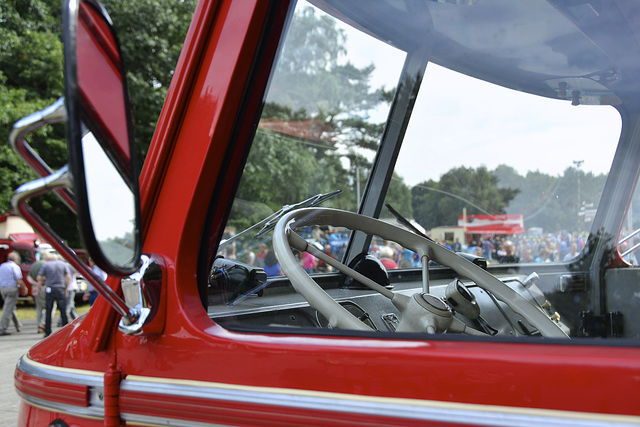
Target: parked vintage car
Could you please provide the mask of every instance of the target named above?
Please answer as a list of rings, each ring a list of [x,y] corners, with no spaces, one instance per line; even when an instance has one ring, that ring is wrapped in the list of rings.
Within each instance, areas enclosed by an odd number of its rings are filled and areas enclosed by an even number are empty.
[[[131,113],[121,51],[108,14],[96,0],[66,1],[64,15],[66,99],[20,123],[25,130],[67,119],[70,165],[18,188],[13,205],[102,295],[88,313],[32,348],[18,363],[14,382],[22,400],[19,425],[182,425],[498,425],[627,426],[640,424],[640,272],[633,259],[639,222],[633,202],[640,161],[640,5],[633,0],[418,0],[202,1],[198,4],[140,179],[135,167]],[[487,257],[456,254],[409,225],[415,220],[426,229],[455,225],[468,214],[522,214],[525,228],[537,227],[541,233],[506,235],[518,255],[505,264],[487,262]],[[76,212],[88,253],[109,276],[105,283],[96,277],[28,206],[28,199],[56,190]],[[311,229],[328,242],[327,229],[353,230],[342,255],[325,253],[302,232]],[[39,161],[21,145],[24,158],[38,170]],[[479,245],[484,237],[465,234],[465,245]],[[316,274],[316,259],[333,267]],[[393,217],[406,228],[380,219]]]

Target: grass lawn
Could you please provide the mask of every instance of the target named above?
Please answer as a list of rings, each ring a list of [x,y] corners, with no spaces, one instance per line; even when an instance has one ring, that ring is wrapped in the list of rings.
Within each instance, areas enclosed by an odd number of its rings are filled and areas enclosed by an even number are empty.
[[[35,319],[36,315],[35,304],[30,301],[19,301],[16,309],[19,320],[31,319]],[[90,306],[88,303],[76,304],[76,310],[80,316],[85,313],[89,310]],[[0,304],[0,313],[2,312],[2,308]],[[54,314],[55,317],[57,314]]]

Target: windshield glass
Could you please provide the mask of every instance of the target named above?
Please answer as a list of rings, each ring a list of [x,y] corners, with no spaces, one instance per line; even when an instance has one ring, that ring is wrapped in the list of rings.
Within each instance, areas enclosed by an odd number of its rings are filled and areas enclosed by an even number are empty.
[[[585,245],[613,158],[622,123],[619,113],[611,106],[573,106],[565,101],[543,98],[500,87],[430,64],[424,78],[395,169],[396,185],[407,185],[410,190],[404,204],[395,204],[388,196],[387,201],[406,217],[412,219],[437,242],[450,248],[482,256],[491,263],[544,262],[564,262],[578,256]],[[381,216],[392,218],[386,210]]]
[[[598,78],[583,77],[596,69],[611,70],[611,61],[583,40],[579,30],[545,2],[509,3],[516,17],[545,23],[541,30],[521,34],[514,23],[480,18],[500,15],[504,2],[482,1],[468,7],[456,2],[426,2],[412,9],[393,2],[298,1],[275,66],[245,168],[209,279],[209,316],[226,327],[241,324],[351,329],[360,327],[306,293],[315,285],[370,329],[389,331],[409,331],[402,309],[379,301],[397,295],[425,295],[486,335],[540,335],[587,336],[601,332],[590,330],[588,306],[600,310],[600,297],[591,268],[598,243],[620,233],[611,215],[597,213],[610,209],[612,200],[605,190],[621,133],[620,99],[605,86],[613,76],[602,70]],[[305,219],[296,218],[296,231],[302,238],[291,251],[293,257],[276,251],[278,233],[271,231],[279,218],[319,197],[324,200],[317,206],[361,214],[358,220],[328,211],[307,211]],[[529,317],[523,304],[506,302],[508,292],[516,292],[546,316],[541,322]],[[482,305],[483,318],[461,308],[459,296]],[[469,262],[493,275],[486,283],[466,268]],[[389,231],[388,224],[426,236],[418,244],[413,236]],[[591,61],[569,59],[577,45]],[[335,261],[342,261],[364,276],[350,275]],[[316,284],[307,284],[305,275],[312,275]],[[553,53],[542,47],[556,43]]]

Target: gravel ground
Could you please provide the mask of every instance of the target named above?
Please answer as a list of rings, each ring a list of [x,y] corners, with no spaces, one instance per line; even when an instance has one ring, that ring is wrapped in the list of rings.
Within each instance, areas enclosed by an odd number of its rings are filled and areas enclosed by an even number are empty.
[[[17,333],[13,325],[11,325],[8,331],[12,334],[7,336],[0,336],[0,426],[5,427],[16,426],[18,421],[19,407],[21,400],[14,387],[14,373],[16,365],[22,355],[26,353],[30,348],[42,339],[44,334],[37,332],[37,327],[35,319],[27,319],[22,321],[23,326],[22,332]],[[60,328],[54,326],[57,320],[57,315],[54,319],[53,333]]]

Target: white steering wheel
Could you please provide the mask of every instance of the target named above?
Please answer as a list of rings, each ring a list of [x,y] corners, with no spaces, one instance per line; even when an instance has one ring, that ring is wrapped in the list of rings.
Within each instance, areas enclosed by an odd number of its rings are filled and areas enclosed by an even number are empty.
[[[452,315],[451,311],[441,299],[427,293],[418,293],[410,297],[389,290],[323,253],[294,232],[294,228],[312,225],[329,225],[356,230],[388,240],[394,241],[418,254],[423,261],[423,281],[428,286],[428,259],[449,267],[459,274],[472,280],[481,288],[491,293],[523,317],[545,337],[567,338],[566,333],[542,311],[490,273],[430,240],[406,230],[382,221],[350,212],[326,208],[305,208],[288,213],[279,220],[274,231],[273,242],[275,253],[285,274],[293,286],[310,304],[327,318],[331,326],[345,329],[372,330],[351,314],[325,292],[301,267],[291,248],[308,252],[330,264],[335,268],[390,299],[403,315],[396,331],[401,332],[461,332],[480,335],[484,334],[468,327]]]

